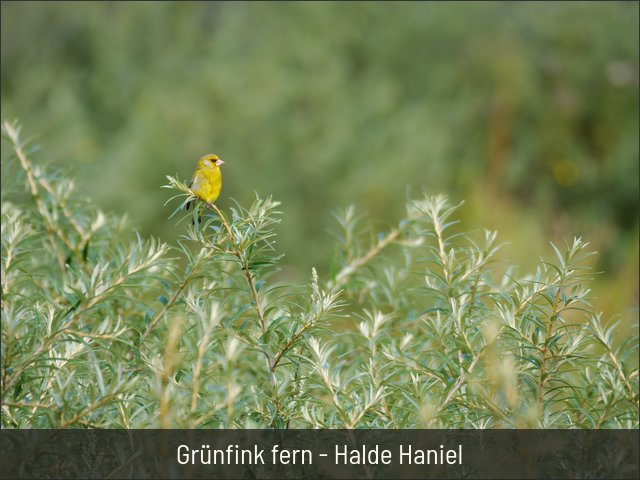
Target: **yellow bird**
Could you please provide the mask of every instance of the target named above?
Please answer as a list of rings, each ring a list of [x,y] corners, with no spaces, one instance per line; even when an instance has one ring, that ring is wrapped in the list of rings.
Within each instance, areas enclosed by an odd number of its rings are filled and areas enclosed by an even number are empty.
[[[198,163],[189,187],[196,197],[208,204],[213,204],[217,199],[220,193],[222,185],[222,177],[220,167],[224,162],[216,154],[207,154],[199,159]],[[184,208],[188,210],[193,202],[189,202]]]

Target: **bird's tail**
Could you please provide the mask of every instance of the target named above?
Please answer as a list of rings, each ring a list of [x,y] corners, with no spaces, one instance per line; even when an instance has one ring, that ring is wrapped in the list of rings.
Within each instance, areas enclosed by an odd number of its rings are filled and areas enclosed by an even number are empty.
[[[198,220],[198,224],[201,224],[202,222],[202,212],[200,209],[197,213]],[[185,210],[189,210],[192,204],[194,204],[194,201],[191,201],[187,203],[184,208]],[[195,225],[195,222],[192,218],[192,224]]]

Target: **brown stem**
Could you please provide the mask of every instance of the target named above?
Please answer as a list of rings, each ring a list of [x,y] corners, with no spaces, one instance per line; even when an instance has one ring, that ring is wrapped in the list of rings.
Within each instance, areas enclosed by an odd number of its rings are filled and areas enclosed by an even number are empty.
[[[374,258],[385,248],[392,243],[399,237],[401,230],[399,229],[395,229],[381,240],[364,255],[341,269],[336,276],[333,282],[329,283],[329,289],[334,290],[339,288],[345,284],[351,275]]]
[[[273,373],[278,365],[283,356],[295,343],[314,323],[314,319],[313,319],[303,325],[299,332],[290,338],[287,342],[278,352],[272,360],[270,368]]]
[[[116,395],[112,395],[103,398],[87,407],[80,412],[69,420],[62,422],[57,428],[61,429],[65,429],[71,425],[76,423],[84,416],[99,408],[105,404],[113,400]]]
[[[207,203],[208,206],[215,211],[220,218],[227,233],[231,242],[231,243],[235,244],[235,240],[233,234],[227,221],[226,218],[217,206],[213,203]]]
[[[260,323],[261,328],[263,335],[267,330],[267,324],[252,274],[249,269],[248,259],[239,248],[236,244],[235,238],[227,221],[226,218],[217,206],[211,202],[206,204],[217,213],[228,235],[231,242],[235,247],[233,254],[241,263],[245,278],[249,287],[254,301],[255,307]],[[273,361],[265,351],[267,365],[270,375],[271,384],[275,386],[276,381],[273,369]]]
[[[549,377],[543,378],[547,372],[547,364],[552,355],[549,355],[549,350],[545,344],[540,351],[542,354],[542,358],[540,370],[540,379],[538,383],[538,397],[537,401],[539,419],[542,414],[542,407],[545,387],[548,381]],[[560,282],[554,298],[554,305],[550,315],[546,333],[545,342],[553,335],[553,327],[554,317],[557,317],[560,310],[560,298],[563,287],[564,275],[560,277]]]
[[[168,301],[159,312],[155,315],[144,333],[140,338],[139,343],[141,344],[148,334],[152,331],[163,316],[167,311],[176,301],[181,292],[182,292],[193,275],[195,270],[192,270],[184,279],[181,283]]]
[[[73,217],[67,208],[58,200],[52,187],[46,180],[40,178],[36,179],[33,169],[20,143],[17,131],[9,124],[5,122],[5,129],[13,145],[14,150],[26,175],[31,194],[34,199],[38,210],[43,220],[52,247],[56,253],[58,262],[62,271],[64,272],[66,263],[65,259],[61,252],[55,247],[54,233],[74,255],[80,255],[84,246],[91,236],[85,233],[80,225]],[[73,227],[81,238],[81,244],[74,246],[70,239],[65,236],[63,232],[55,227],[46,214],[47,208],[42,197],[38,186],[40,186],[45,190],[55,199],[63,214]]]

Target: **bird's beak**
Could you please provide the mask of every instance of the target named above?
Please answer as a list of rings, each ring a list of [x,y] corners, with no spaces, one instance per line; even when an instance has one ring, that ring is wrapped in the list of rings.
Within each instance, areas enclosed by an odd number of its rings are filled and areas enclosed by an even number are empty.
[[[217,159],[219,160],[216,160],[215,164],[218,166],[220,166],[225,163],[222,159]]]

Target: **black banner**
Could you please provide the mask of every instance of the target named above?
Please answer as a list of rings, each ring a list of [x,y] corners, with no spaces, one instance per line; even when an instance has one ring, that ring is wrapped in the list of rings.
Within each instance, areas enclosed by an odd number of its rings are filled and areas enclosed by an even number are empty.
[[[253,478],[277,479],[300,478],[318,479],[375,478],[403,479],[454,478],[640,478],[638,430],[9,430],[5,429],[0,432],[1,467],[0,478],[208,478],[212,479]]]

